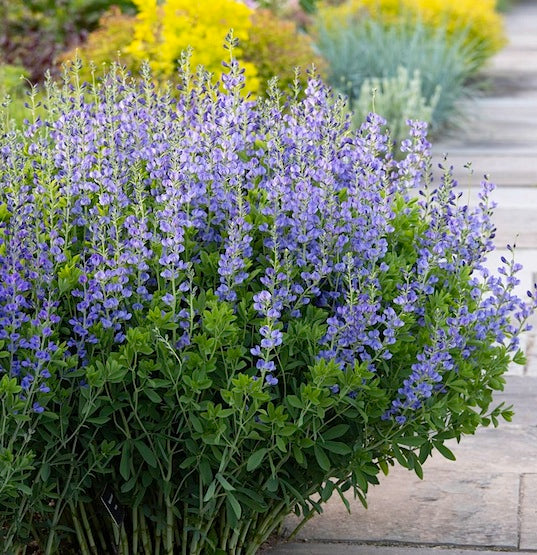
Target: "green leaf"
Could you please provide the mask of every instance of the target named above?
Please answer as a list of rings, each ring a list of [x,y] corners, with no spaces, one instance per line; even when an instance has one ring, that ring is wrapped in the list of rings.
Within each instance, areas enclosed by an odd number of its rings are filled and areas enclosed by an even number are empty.
[[[323,439],[327,441],[335,439],[340,437],[344,435],[349,429],[349,425],[345,424],[340,424],[333,427],[326,431],[322,435]]]
[[[195,431],[199,433],[203,433],[204,429],[202,424],[198,417],[191,413],[189,416],[189,419]]]
[[[154,454],[148,446],[143,442],[139,440],[134,440],[134,444],[140,454],[149,466],[156,468],[157,466],[157,460]]]
[[[301,400],[295,395],[288,395],[286,398],[287,402],[293,407],[301,409],[302,407],[303,409],[303,404]]]
[[[410,447],[421,447],[426,440],[426,439],[421,437],[415,436],[408,436],[406,437],[401,437],[397,439],[397,442],[402,445]]]
[[[203,498],[203,502],[207,502],[213,498],[216,490],[216,482],[213,481],[209,486]]]
[[[287,447],[285,442],[281,436],[277,436],[276,439],[276,445],[278,448],[282,453],[286,453],[287,451]]]
[[[519,365],[525,365],[527,361],[526,357],[523,351],[519,349],[513,358],[513,362]]]
[[[330,498],[335,488],[335,487],[334,483],[329,480],[325,483],[325,485],[321,493],[321,498],[323,502],[327,502]]]
[[[46,482],[50,476],[50,464],[48,463],[43,463],[41,467],[40,474],[40,476],[43,482]]]
[[[16,487],[18,491],[22,492],[24,495],[28,495],[28,496],[32,495],[32,489],[30,488],[26,485],[21,483],[18,483]]]
[[[232,493],[228,493],[227,497],[226,498],[226,502],[229,502],[231,508],[237,519],[238,520],[240,520],[242,513],[242,509],[240,504],[236,498]]]
[[[325,452],[317,443],[314,447],[314,452],[317,462],[322,469],[326,471],[329,471],[331,467],[330,461]]]
[[[208,460],[206,459],[202,459],[199,463],[199,467],[200,475],[202,479],[202,481],[206,484],[210,483],[213,480],[213,476],[210,464]]]
[[[392,446],[393,453],[395,457],[398,462],[402,466],[406,468],[408,467],[408,462],[395,442]]]
[[[367,491],[368,487],[368,482],[366,477],[361,471],[357,470],[356,469],[353,473],[353,477],[359,488],[363,491]]]
[[[414,466],[414,470],[419,479],[422,480],[423,478],[423,470],[421,464],[417,461],[415,461]]]
[[[219,481],[225,491],[234,491],[235,489],[223,476],[221,473],[217,473],[215,477]]]
[[[384,460],[379,460],[378,463],[379,466],[385,476],[387,476],[389,472],[389,468],[388,463]]]
[[[422,445],[420,449],[418,458],[420,463],[423,464],[429,456],[431,453],[432,447],[431,443],[427,442]]]
[[[268,491],[273,493],[276,492],[279,486],[279,480],[277,476],[272,476],[265,482],[265,487]]]
[[[438,451],[441,455],[450,460],[454,461],[457,459],[456,458],[453,452],[447,447],[442,443],[438,442],[434,442],[434,446]]]
[[[144,392],[149,399],[154,403],[157,404],[162,402],[162,399],[158,393],[152,389],[151,389],[147,387],[145,389],[144,387]]]
[[[137,482],[137,478],[136,476],[132,476],[129,480],[122,485],[120,489],[122,493],[126,493],[130,491],[135,487]]]
[[[110,419],[108,416],[98,416],[100,417],[88,418],[87,421],[88,423],[95,424],[99,426],[106,424]]]
[[[252,471],[259,467],[263,460],[267,452],[267,448],[263,448],[256,451],[248,458],[247,465],[247,471]]]
[[[303,453],[301,449],[296,444],[292,444],[292,449],[293,455],[298,464],[303,465],[304,465],[305,461],[305,458]]]
[[[124,480],[128,480],[130,475],[131,448],[130,442],[124,442],[120,462],[119,471]]]
[[[326,450],[342,455],[347,455],[351,453],[352,449],[346,444],[342,442],[332,441],[328,441],[323,444],[323,446]]]

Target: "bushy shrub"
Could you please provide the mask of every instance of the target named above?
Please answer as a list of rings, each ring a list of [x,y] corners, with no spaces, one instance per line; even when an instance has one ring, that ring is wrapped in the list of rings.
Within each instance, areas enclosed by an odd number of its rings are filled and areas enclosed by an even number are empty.
[[[248,34],[252,26],[251,16],[254,10],[238,0],[201,0],[194,2],[187,0],[167,0],[159,6],[155,0],[134,0],[138,10],[137,19],[134,30],[135,37],[127,52],[142,61],[148,59],[154,71],[165,78],[173,77],[177,70],[177,64],[182,52],[192,47],[192,66],[203,65],[207,71],[219,75],[221,71],[221,46],[231,27],[239,44],[235,48],[237,58],[243,60],[242,46],[248,39]],[[253,64],[243,61],[243,67],[248,78],[248,90],[255,93],[259,87],[257,70]]]
[[[93,82],[92,64],[95,68],[95,77],[100,76],[107,71],[102,68],[118,60],[131,71],[135,73],[139,71],[142,62],[125,51],[134,39],[135,16],[123,14],[118,8],[114,8],[102,15],[96,30],[89,34],[86,40],[75,48],[64,53],[58,58],[58,63],[62,64],[71,61],[78,56],[83,62],[79,75],[80,79],[89,83]]]
[[[298,31],[296,25],[290,21],[280,19],[268,10],[257,9],[249,12],[248,33],[240,43],[242,58],[249,68],[254,67],[257,78],[250,83],[249,90],[255,87],[260,95],[267,88],[269,79],[278,76],[280,88],[286,88],[294,82],[296,66],[303,69],[301,80],[305,82],[305,70],[314,65],[319,73],[325,72],[325,61],[314,52],[312,42],[309,36]],[[77,54],[85,62],[80,75],[81,79],[91,81],[92,77],[89,62],[93,62],[98,68],[104,63],[117,60],[117,52],[121,51],[121,61],[131,72],[137,72],[143,60],[144,51],[132,47],[135,27],[140,25],[133,16],[125,15],[117,10],[112,10],[102,17],[98,29],[91,33],[84,44],[66,53],[60,58],[60,62],[74,59]],[[163,74],[174,81],[177,77],[177,59],[180,55],[177,44],[194,47],[194,63],[202,60],[195,54],[198,49],[203,50],[203,59],[207,62],[207,56],[215,58],[209,69],[219,75],[221,70],[219,54],[222,48],[212,51],[214,45],[193,40],[191,34],[187,34],[181,38],[174,35],[174,44],[168,47],[174,52],[172,63]],[[153,67],[156,62],[147,42],[145,52]],[[232,28],[236,26],[230,16],[226,21]],[[220,31],[225,33],[228,29],[223,24]]]
[[[418,69],[411,76],[406,68],[400,66],[395,77],[387,78],[376,78],[366,79],[362,86],[360,94],[354,106],[354,117],[357,126],[362,123],[370,112],[374,111],[380,115],[387,121],[390,137],[399,144],[405,139],[408,134],[407,120],[416,120],[430,123],[433,118],[433,113],[439,99],[441,91],[439,86],[429,103],[422,95],[422,78]]]
[[[298,31],[296,25],[292,21],[280,19],[267,10],[255,10],[251,17],[252,25],[249,31],[248,40],[242,44],[244,59],[250,62],[256,67],[260,84],[260,92],[266,89],[268,81],[277,75],[282,90],[293,84],[295,76],[294,68],[301,68],[303,77],[307,69],[314,65],[319,73],[324,73],[326,64],[322,58],[314,52],[311,38],[307,35]]]
[[[7,0],[0,3],[2,24],[0,35],[0,55],[7,63],[23,65],[29,73],[31,82],[43,81],[46,70],[55,70],[55,60],[65,49],[73,47],[81,42],[87,34],[95,28],[101,14],[114,5],[126,10],[133,7],[130,0]]]
[[[243,76],[235,60],[222,80],[227,92],[211,84],[203,72],[192,83],[185,59],[180,99],[155,86],[145,67],[140,83],[116,69],[93,91],[82,90],[78,76],[61,88],[49,87],[46,118],[33,119],[25,130],[0,130],[0,527],[3,553],[29,542],[49,555],[68,545],[77,553],[167,553],[252,553],[293,508],[306,518],[334,493],[352,491],[364,501],[369,486],[396,461],[422,475],[422,465],[434,450],[452,458],[444,442],[512,414],[501,407],[491,408],[493,390],[503,388],[506,366],[517,353],[518,335],[532,309],[513,294],[519,266],[508,260],[497,277],[482,267],[494,235],[485,183],[477,208],[456,205],[457,191],[448,171],[438,184],[430,183],[430,149],[423,124],[413,123],[399,163],[392,158],[380,117],[371,114],[357,133],[350,129],[345,107],[313,76],[304,94],[286,100],[274,89],[267,100],[247,101],[240,94]],[[100,497],[112,506],[116,495],[115,523],[104,517]]]
[[[364,82],[371,79],[395,79],[400,68],[405,68],[410,76],[418,72],[421,77],[421,96],[429,105],[439,90],[431,120],[431,128],[434,133],[446,125],[456,123],[460,112],[460,101],[471,95],[471,87],[466,83],[476,68],[471,62],[472,51],[461,43],[447,42],[445,34],[440,28],[433,33],[423,25],[408,26],[388,25],[363,19],[352,22],[342,23],[337,27],[326,25],[320,19],[317,26],[317,46],[328,63],[328,81],[336,88],[341,91],[350,99],[351,105],[359,98]]]
[[[443,0],[349,0],[339,6],[327,6],[321,10],[321,16],[327,24],[336,28],[342,23],[359,21],[365,17],[389,25],[400,24],[412,26],[418,22],[432,30],[437,29],[446,30],[448,38],[458,43],[462,36],[466,45],[472,49],[472,64],[477,60],[479,66],[483,65],[488,58],[500,50],[505,43],[505,38],[501,16],[495,10],[495,0],[462,0],[455,2],[447,2]]]

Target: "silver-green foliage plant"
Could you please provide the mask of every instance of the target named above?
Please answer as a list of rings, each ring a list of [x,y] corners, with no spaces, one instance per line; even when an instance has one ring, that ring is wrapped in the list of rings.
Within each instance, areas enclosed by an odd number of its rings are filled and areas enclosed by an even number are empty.
[[[328,60],[330,71],[328,78],[331,85],[345,94],[352,104],[360,97],[364,83],[371,79],[396,79],[401,68],[405,69],[410,77],[420,72],[420,95],[428,105],[434,105],[430,120],[432,133],[446,125],[453,125],[461,114],[460,101],[471,96],[472,90],[468,82],[475,71],[477,62],[472,54],[472,49],[464,43],[464,36],[447,38],[445,31],[441,28],[433,31],[418,23],[390,25],[365,19],[355,19],[349,22],[327,26],[320,20],[317,26],[317,45],[321,54]]]
[[[430,101],[422,96],[422,78],[419,70],[415,70],[411,77],[406,67],[398,67],[396,76],[392,77],[366,79],[363,84],[358,98],[354,104],[354,120],[357,126],[364,121],[370,112],[375,112],[386,119],[391,138],[399,144],[408,136],[408,120],[418,120],[430,124],[442,90],[439,85]]]

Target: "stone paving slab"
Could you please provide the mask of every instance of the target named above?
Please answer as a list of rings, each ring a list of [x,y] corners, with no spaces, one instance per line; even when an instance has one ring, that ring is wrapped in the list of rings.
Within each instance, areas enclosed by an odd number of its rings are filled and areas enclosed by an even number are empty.
[[[520,519],[520,548],[537,550],[537,474],[526,474],[521,477],[521,496]]]
[[[527,361],[523,374],[527,376],[537,377],[537,331],[535,325],[534,328],[530,333],[527,339],[527,345],[525,350]],[[534,408],[534,409],[537,414],[537,408]],[[535,397],[537,400],[537,393]]]
[[[524,91],[523,95],[518,97],[506,96],[478,96],[476,100],[470,103],[469,107],[475,108],[476,118],[485,115],[496,121],[507,121],[511,118],[521,121],[521,118],[525,115],[535,115],[537,111],[537,90],[533,91]]]
[[[395,546],[341,543],[327,543],[291,542],[278,545],[271,549],[262,552],[258,555],[376,555],[502,555],[514,554],[521,555],[535,555],[535,551],[491,550],[460,549],[447,546],[407,546],[399,545]]]
[[[508,187],[522,187],[537,186],[537,148],[536,154],[518,155],[495,152],[488,154],[452,154],[448,152],[447,162],[442,162],[443,164],[454,168],[454,175],[458,182],[466,186],[479,186],[485,175],[497,186]],[[436,151],[439,155],[434,158],[438,161],[442,161],[441,151]],[[441,171],[435,168],[434,172],[437,177],[441,176]],[[470,165],[470,169],[464,167]]]
[[[309,541],[389,542],[442,544],[491,547],[514,549],[518,548],[518,506],[520,479],[518,475],[481,472],[436,471],[434,475],[422,481],[406,469],[398,467],[382,480],[380,485],[372,487],[368,497],[369,509],[365,510],[358,501],[350,500],[351,512],[349,516],[340,498],[334,498],[327,502],[324,515],[315,517],[298,533],[297,538]],[[289,517],[285,526],[287,534],[291,532],[298,521],[295,517]]]
[[[537,153],[537,128],[522,123],[510,122],[503,122],[500,118],[495,122],[487,119],[482,122],[476,122],[473,116],[460,125],[464,127],[457,136],[455,131],[443,137],[441,142],[433,140],[433,151],[437,156],[438,161],[442,161],[447,154],[447,162],[450,163],[451,157],[456,156],[466,157],[470,161],[475,157],[491,156],[508,157],[512,156],[516,157],[520,156],[531,157]],[[502,127],[502,133],[498,133],[498,127]],[[537,114],[534,119],[537,123]]]
[[[506,382],[504,391],[497,391],[494,396],[494,401],[498,403],[504,402],[509,405],[512,404],[515,406],[515,415],[511,424],[505,424],[505,427],[514,426],[522,426],[533,429],[537,427],[537,378],[531,377],[522,377],[508,376]],[[534,463],[537,467],[537,458]]]
[[[493,223],[496,227],[496,235],[494,241],[498,247],[504,247],[508,244],[513,245],[515,243],[518,249],[530,249],[534,251],[537,244],[537,210],[531,209],[513,209],[503,208],[500,204],[494,211],[492,218]],[[537,270],[537,260],[532,263],[532,270]],[[518,258],[518,250],[515,258]]]
[[[501,72],[506,75],[513,74],[513,78],[527,76],[532,76],[537,67],[537,63],[528,63],[528,50],[535,50],[535,56],[537,60],[537,47],[535,46],[534,39],[527,40],[518,42],[515,48],[510,49],[510,51],[503,54],[499,54],[491,64],[491,69],[488,71],[494,71],[496,74]]]
[[[467,130],[457,138],[452,134],[443,138],[441,143],[433,141],[433,149],[436,161],[441,162],[447,154],[447,163],[450,164],[451,157],[456,156],[466,157],[467,161],[471,161],[476,157],[480,157],[488,155],[494,155],[502,157],[519,156],[531,157],[537,153],[537,134],[536,129],[526,126],[506,126],[504,131],[499,135],[496,125],[488,122],[477,126],[470,121],[466,124]]]
[[[447,460],[439,454],[434,454],[424,465],[424,480],[437,480],[437,471],[447,471],[459,473],[471,473],[477,470],[489,473],[516,474],[517,475],[529,472],[537,473],[537,423],[533,428],[509,425],[502,420],[498,428],[489,428],[481,429],[473,436],[464,436],[458,444],[455,439],[445,443],[455,454],[458,460],[454,461]],[[518,410],[518,402],[514,406],[515,414]],[[534,397],[533,406],[537,404]],[[522,379],[529,379],[524,377],[518,377]],[[509,449],[504,448],[508,445]]]
[[[490,197],[492,201],[496,202],[500,209],[529,210],[534,210],[537,217],[537,188],[524,187],[514,188],[506,188],[498,187],[490,193]],[[476,205],[478,201],[478,194],[482,188],[478,187],[464,187],[460,186],[459,189],[463,194],[461,201],[467,202],[471,205]]]

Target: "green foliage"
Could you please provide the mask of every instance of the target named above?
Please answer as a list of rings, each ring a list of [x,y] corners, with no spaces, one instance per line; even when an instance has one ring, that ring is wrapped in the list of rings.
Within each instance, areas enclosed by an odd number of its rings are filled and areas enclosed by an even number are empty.
[[[273,77],[277,75],[281,89],[285,90],[293,84],[295,76],[294,69],[298,67],[302,69],[302,75],[306,75],[304,71],[314,65],[319,73],[324,74],[326,67],[325,61],[314,52],[311,38],[304,33],[299,32],[293,22],[278,18],[267,10],[256,10],[252,16],[252,27],[249,33],[249,38],[243,45],[244,58],[255,65],[261,84],[261,91],[265,90],[267,82]]]
[[[422,78],[418,69],[411,77],[405,67],[399,67],[395,77],[387,78],[376,78],[366,79],[363,84],[358,98],[354,105],[354,119],[356,127],[365,119],[370,112],[376,112],[387,120],[387,126],[389,130],[391,139],[400,144],[402,140],[406,138],[408,131],[407,120],[412,119],[432,123],[433,114],[442,91],[439,86],[429,103],[422,95]]]
[[[96,76],[103,76],[103,68],[118,60],[130,70],[136,72],[140,65],[137,60],[126,52],[126,48],[132,41],[134,37],[134,26],[135,20],[134,16],[124,14],[115,7],[104,14],[100,18],[97,29],[90,33],[85,41],[72,50],[63,53],[57,61],[64,63],[74,59],[78,55],[83,62],[80,73],[80,79],[87,82],[92,82],[93,78],[92,71],[93,64]]]
[[[263,9],[268,9],[275,13],[280,13],[285,11],[289,8],[288,4],[290,4],[289,0],[257,0],[255,3],[257,6]],[[317,4],[318,0],[297,0],[298,7],[308,14],[314,14],[317,8]]]
[[[411,77],[418,72],[421,84],[420,95],[425,103],[434,107],[430,120],[433,131],[455,124],[460,113],[460,101],[471,94],[471,87],[467,84],[475,69],[472,59],[472,50],[461,42],[448,42],[444,31],[438,30],[432,33],[424,25],[406,26],[392,26],[361,19],[346,26],[328,27],[319,20],[317,30],[318,36],[317,45],[324,58],[328,61],[329,69],[328,81],[349,97],[352,106],[360,97],[364,83],[372,79],[391,80],[397,77],[403,67]],[[392,110],[392,117],[399,121],[403,116],[402,112],[396,116]],[[400,100],[401,107],[406,103]],[[402,92],[403,96],[411,93]]]
[[[9,117],[18,123],[22,123],[25,116],[26,111],[24,107],[25,96],[28,89],[27,85],[28,73],[24,67],[5,64],[0,64],[0,104],[9,105]]]
[[[436,29],[445,31],[448,42],[458,43],[461,39],[464,45],[472,50],[472,60],[477,62],[477,66],[481,67],[488,59],[505,45],[505,40],[502,17],[495,10],[495,0],[459,0],[455,2],[448,2],[444,0],[347,0],[334,7],[322,7],[320,16],[334,29],[349,22],[367,18],[382,24],[393,26],[423,24],[432,34]]]
[[[504,373],[513,356],[498,336],[505,333],[507,344],[520,330],[507,324],[510,306],[522,309],[512,292],[515,281],[509,273],[495,305],[488,305],[489,285],[472,281],[472,274],[490,237],[485,203],[477,212],[453,210],[449,171],[433,194],[429,188],[424,136],[414,127],[407,160],[398,167],[377,128],[349,131],[343,102],[330,99],[318,81],[311,80],[306,97],[285,98],[274,88],[256,104],[240,97],[240,69],[232,63],[228,75],[237,87],[224,97],[200,71],[197,82],[184,73],[180,101],[155,86],[145,65],[140,83],[116,66],[96,87],[82,87],[77,65],[61,86],[50,82],[45,90],[44,125],[37,124],[34,96],[30,101],[31,129],[0,128],[2,154],[13,163],[1,165],[0,245],[5,251],[7,229],[23,244],[38,248],[13,266],[22,273],[48,272],[36,288],[21,286],[25,317],[19,329],[25,335],[15,353],[0,339],[0,549],[7,554],[34,543],[48,555],[72,549],[76,553],[140,553],[253,554],[291,511],[307,520],[334,494],[354,493],[365,505],[368,489],[397,462],[422,477],[422,465],[435,450],[450,460],[454,455],[443,443],[512,415],[508,408],[492,406],[494,392],[504,387]],[[363,305],[371,312],[398,317],[391,329],[394,341],[345,363],[320,354],[338,309]],[[332,248],[324,232],[330,227],[347,250],[341,270],[305,279],[305,269],[317,271],[317,260],[297,265],[288,256],[307,252],[305,242],[295,252],[277,250],[277,217],[293,222],[287,204],[294,198],[304,204],[294,206],[317,217],[319,244]],[[388,413],[415,365],[435,337],[446,337],[459,315],[476,316],[477,324],[455,326],[462,342],[473,349],[468,357],[457,345],[438,348],[454,364],[441,369],[441,384],[418,406],[405,406],[397,421]],[[244,257],[248,276],[233,283],[237,298],[227,301],[215,293],[223,278],[222,264],[232,218],[215,217],[220,203],[243,207],[252,253]],[[115,340],[105,309],[87,331],[72,320],[88,308],[79,304],[117,300],[117,287],[128,282],[117,304],[123,312],[122,336]],[[10,365],[21,360],[41,364],[28,346],[34,335],[53,346],[42,372],[22,387],[21,372],[12,377]],[[262,287],[294,292],[277,317],[255,306]],[[459,214],[472,240],[438,252],[423,245],[463,230],[448,228]],[[125,523],[119,526],[104,515],[100,498],[106,485],[125,510]],[[421,174],[430,202],[410,201],[407,180]],[[176,236],[181,230],[181,266],[176,267],[165,259],[164,249]],[[12,206],[20,196],[38,210],[29,224]],[[417,303],[408,310],[397,299],[412,278]],[[389,337],[387,315],[363,329]],[[291,180],[285,198],[269,198],[274,182]],[[274,384],[257,362],[277,362],[279,383]],[[301,188],[308,179],[323,196],[317,207]],[[94,337],[79,351],[74,324]],[[352,225],[355,243],[370,245],[367,260],[346,236]],[[226,176],[220,194],[211,190],[229,166],[239,170]],[[323,288],[345,298],[330,305],[320,294]],[[42,299],[58,318],[55,327],[40,309]],[[372,187],[355,206],[349,198],[352,185],[357,199],[361,188]],[[478,319],[503,310],[489,328]],[[265,347],[262,339],[280,337],[280,343]],[[106,196],[117,183],[116,198],[111,203]],[[136,287],[143,281],[151,291],[147,296]],[[2,318],[11,299],[3,293]],[[262,346],[268,359],[253,353]],[[345,337],[336,348],[347,352]],[[428,264],[426,272],[418,272],[419,262]],[[353,255],[365,265],[355,269]],[[223,241],[208,234],[218,229]],[[83,187],[69,190],[77,178]],[[318,179],[321,165],[328,179]],[[206,216],[199,228],[192,222]]]
[[[0,57],[9,63],[23,65],[29,73],[30,81],[35,82],[42,81],[47,69],[54,69],[55,58],[64,50],[79,43],[87,33],[95,28],[102,13],[115,4],[125,10],[132,10],[133,6],[131,0],[0,0],[0,10],[2,14],[3,34],[0,46]]]
[[[507,12],[513,7],[514,1],[512,0],[497,0],[496,3],[496,9],[500,12]]]

